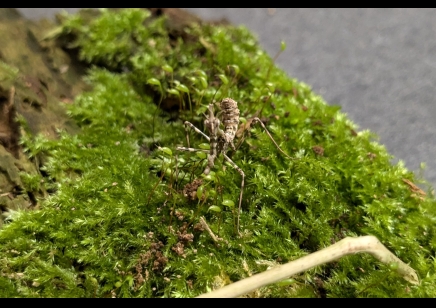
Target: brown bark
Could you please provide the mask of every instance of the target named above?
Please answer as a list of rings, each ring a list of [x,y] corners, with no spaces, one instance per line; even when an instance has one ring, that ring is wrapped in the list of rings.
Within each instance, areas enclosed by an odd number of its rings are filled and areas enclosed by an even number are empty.
[[[40,39],[56,25],[46,20],[38,22],[29,21],[24,18],[14,9],[0,8],[0,15],[0,213],[10,209],[14,210],[32,208],[36,205],[37,196],[44,195],[43,191],[35,192],[26,191],[20,179],[19,172],[34,174],[39,172],[40,158],[29,160],[24,153],[19,141],[23,129],[17,121],[17,116],[21,116],[27,123],[28,129],[32,135],[42,134],[49,138],[57,138],[57,129],[63,129],[70,133],[75,133],[79,130],[72,120],[67,117],[63,104],[71,103],[75,95],[86,89],[82,77],[85,67],[60,47],[57,42]]]

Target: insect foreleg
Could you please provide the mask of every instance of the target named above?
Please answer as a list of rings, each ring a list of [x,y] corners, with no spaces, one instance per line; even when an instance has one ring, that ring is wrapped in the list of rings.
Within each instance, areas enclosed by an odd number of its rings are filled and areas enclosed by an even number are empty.
[[[195,126],[191,123],[187,121],[184,122],[186,132],[186,136],[188,147],[190,147],[189,137],[189,133],[188,128],[189,127],[195,131],[196,132],[200,134],[204,137],[209,141],[210,141],[210,138]]]
[[[176,147],[177,150],[182,151],[196,152],[200,152],[209,153],[209,150],[203,149],[188,148],[186,147]]]

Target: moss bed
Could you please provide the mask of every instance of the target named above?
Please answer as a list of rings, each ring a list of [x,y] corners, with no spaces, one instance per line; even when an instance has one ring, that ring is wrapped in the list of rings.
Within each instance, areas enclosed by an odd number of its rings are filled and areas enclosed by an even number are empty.
[[[143,9],[83,11],[76,15],[60,15],[62,23],[44,39],[61,43],[78,63],[87,67],[85,79],[89,89],[77,95],[72,103],[66,105],[67,113],[80,129],[75,134],[61,128],[56,139],[32,132],[24,118],[19,118],[22,129],[20,143],[30,162],[37,162],[38,172],[19,174],[23,189],[38,197],[38,210],[4,210],[5,221],[0,233],[0,297],[193,297],[322,249],[348,236],[374,235],[393,253],[417,271],[421,284],[414,286],[403,279],[388,265],[382,264],[370,255],[353,255],[312,269],[283,282],[263,287],[247,295],[251,297],[435,297],[436,204],[431,187],[405,168],[402,162],[392,165],[391,156],[370,131],[360,131],[337,106],[330,106],[307,85],[292,78],[278,68],[246,28],[196,21],[182,27],[170,15]],[[205,176],[206,154],[176,151],[177,146],[187,146],[183,121],[190,121],[202,130],[208,103],[230,97],[237,101],[242,116],[236,151],[229,150],[227,154],[245,172],[246,178],[240,218],[240,237],[236,231],[237,210],[242,176],[220,157],[209,175]],[[250,125],[252,116],[258,116],[290,159],[280,153],[259,125]],[[206,148],[207,140],[190,130],[190,146]],[[3,75],[13,84],[18,71],[1,61]],[[198,222],[202,215],[221,242],[218,246]]]

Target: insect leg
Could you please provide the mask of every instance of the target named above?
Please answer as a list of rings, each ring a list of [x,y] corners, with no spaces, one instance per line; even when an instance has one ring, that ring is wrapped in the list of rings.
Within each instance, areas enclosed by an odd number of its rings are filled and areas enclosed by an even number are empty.
[[[200,134],[204,137],[209,141],[210,141],[210,138],[191,123],[187,121],[184,122],[186,132],[186,136],[188,147],[190,147],[189,136],[188,126],[196,132]]]
[[[241,208],[243,193],[244,187],[245,173],[225,154],[223,154],[224,158],[240,173],[242,178],[240,190],[239,202],[238,206],[237,223],[237,230],[239,234],[239,224]]]
[[[268,136],[280,152],[290,159],[295,159],[291,157],[282,150],[273,138],[261,120],[257,117],[253,118],[253,123],[259,123],[263,128],[267,134]]]
[[[203,149],[188,148],[186,147],[176,147],[176,150],[182,151],[197,152],[202,152],[209,153],[209,150]]]

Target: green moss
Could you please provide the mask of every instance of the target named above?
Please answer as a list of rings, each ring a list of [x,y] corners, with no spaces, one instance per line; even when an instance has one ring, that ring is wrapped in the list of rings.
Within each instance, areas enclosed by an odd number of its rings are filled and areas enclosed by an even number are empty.
[[[90,69],[87,79],[94,89],[77,97],[68,114],[83,128],[76,137],[60,131],[60,140],[49,141],[39,136],[23,140],[30,156],[43,155],[46,161],[44,168],[51,195],[42,202],[42,210],[15,212],[0,232],[0,295],[24,297],[191,297],[326,247],[346,236],[374,235],[400,258],[417,270],[422,281],[418,287],[410,285],[389,268],[368,255],[350,256],[293,277],[293,281],[262,288],[251,296],[290,297],[434,297],[436,281],[434,259],[436,240],[435,226],[436,203],[433,197],[422,197],[402,180],[416,181],[416,177],[401,164],[390,164],[391,156],[369,131],[356,132],[357,128],[336,106],[329,106],[306,85],[288,77],[257,44],[255,38],[243,27],[192,25],[176,38],[168,33],[165,17],[154,18],[146,11],[127,9],[116,12],[103,10],[97,19],[85,19],[80,15],[66,18],[62,34],[75,38],[73,46],[79,48],[82,59],[101,68]],[[241,216],[241,238],[235,232],[236,211],[225,200],[238,204],[241,175],[218,159],[211,176],[202,175],[207,161],[194,153],[176,152],[176,146],[186,145],[183,120],[188,120],[201,128],[207,103],[229,96],[238,101],[242,116],[248,119],[255,114],[265,119],[269,130],[285,152],[295,159],[290,160],[279,152],[259,126],[245,131],[245,140],[230,157],[247,174]],[[182,194],[183,187],[197,178],[203,179],[204,198],[190,200]],[[205,216],[213,231],[228,242],[216,246],[208,233],[198,229],[199,216]],[[38,180],[25,175],[22,180],[28,189],[38,189]],[[205,141],[198,134],[190,133],[191,146],[197,147]]]
[[[16,79],[19,73],[18,69],[14,68],[2,61],[0,61],[0,82],[2,82],[6,88],[10,87]]]

